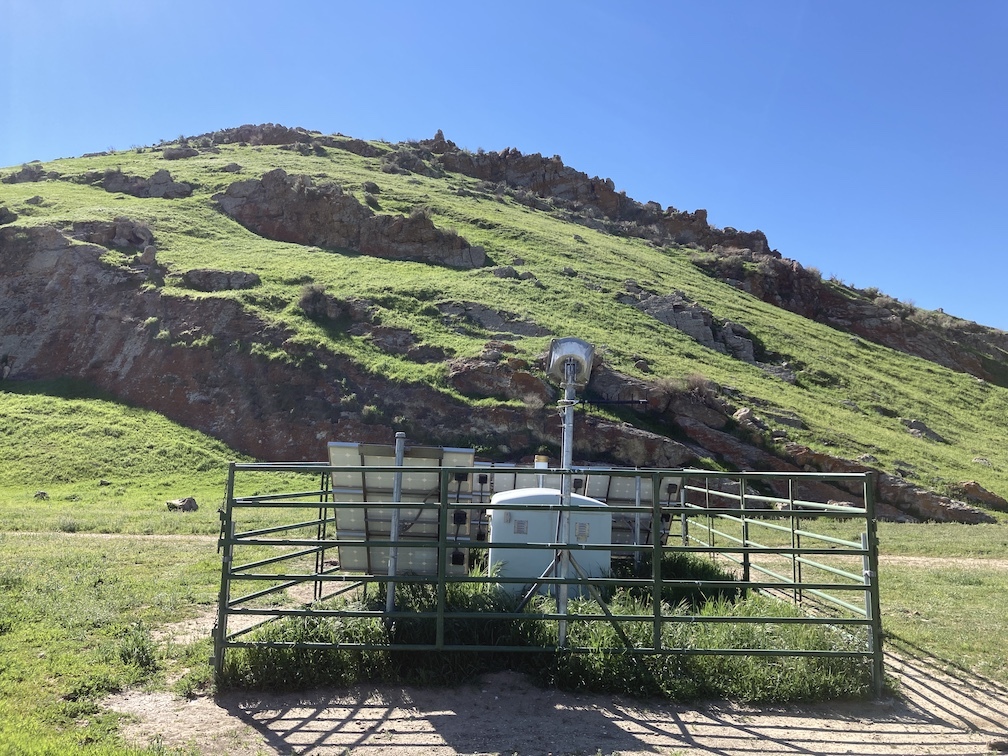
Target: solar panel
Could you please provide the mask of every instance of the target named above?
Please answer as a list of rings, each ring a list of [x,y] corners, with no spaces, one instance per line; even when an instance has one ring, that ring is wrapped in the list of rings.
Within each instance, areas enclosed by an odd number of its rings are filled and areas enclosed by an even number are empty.
[[[396,471],[391,469],[396,466],[395,446],[346,442],[329,442],[328,450],[330,466],[360,468],[352,471],[333,470],[332,474],[333,498],[339,504],[362,502],[389,506],[348,507],[336,506],[335,511],[337,541],[392,540],[392,522],[394,513],[398,510],[399,524],[397,553],[398,573],[437,574],[437,550],[439,521],[440,475],[437,470],[417,468],[465,468],[474,466],[474,449],[433,447],[406,447],[403,460],[400,504],[435,504],[430,507],[394,506],[393,494]],[[390,546],[343,545],[338,547],[341,569],[387,575]],[[450,479],[449,484],[451,496],[468,498],[472,488],[471,475],[462,480]],[[451,535],[469,541],[468,517],[466,526],[452,529]],[[449,574],[464,572],[467,566],[449,564]]]

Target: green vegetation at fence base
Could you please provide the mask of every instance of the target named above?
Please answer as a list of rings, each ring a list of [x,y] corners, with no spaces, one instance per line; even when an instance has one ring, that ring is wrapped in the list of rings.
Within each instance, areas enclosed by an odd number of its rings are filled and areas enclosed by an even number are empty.
[[[759,656],[761,649],[865,652],[864,641],[825,625],[807,626],[772,621],[802,616],[791,604],[756,595],[733,602],[718,597],[692,607],[686,599],[677,605],[662,604],[663,616],[765,618],[767,622],[669,622],[662,625],[662,648],[688,651],[670,654],[625,652],[626,641],[639,649],[652,646],[653,622],[633,620],[619,622],[619,633],[609,621],[570,619],[567,624],[567,649],[556,650],[558,621],[540,617],[557,612],[554,599],[539,595],[517,613],[518,598],[489,583],[446,585],[444,644],[510,647],[510,651],[401,650],[385,646],[434,644],[437,624],[433,617],[399,617],[387,628],[380,617],[290,617],[266,623],[247,639],[262,645],[229,649],[221,682],[224,687],[295,688],[375,682],[446,685],[471,681],[480,674],[507,669],[529,673],[545,684],[572,690],[590,690],[682,700],[715,697],[770,702],[864,697],[872,694],[871,660],[856,656]],[[398,611],[433,614],[437,606],[436,586],[419,582],[400,584],[395,594]],[[385,606],[385,592],[380,588],[351,598],[326,601],[318,608],[380,612]],[[608,609],[614,616],[647,616],[652,610],[647,600],[621,588],[608,598]],[[570,615],[600,615],[601,607],[593,600],[581,598],[570,600]],[[717,655],[687,653],[697,649],[751,649],[753,654]],[[299,647],[295,644],[356,644],[363,648]],[[512,616],[451,617],[464,612]]]
[[[739,588],[732,587],[704,585],[708,581],[735,581],[737,577],[712,561],[680,552],[664,553],[661,561],[662,601],[673,606],[678,606],[684,602],[692,608],[698,608],[711,599],[736,600]],[[648,579],[652,577],[652,553],[643,551],[638,565],[631,560],[612,560],[612,577]],[[649,586],[646,590],[636,589],[630,593],[636,598],[647,601],[651,590]],[[667,581],[693,580],[692,585]]]

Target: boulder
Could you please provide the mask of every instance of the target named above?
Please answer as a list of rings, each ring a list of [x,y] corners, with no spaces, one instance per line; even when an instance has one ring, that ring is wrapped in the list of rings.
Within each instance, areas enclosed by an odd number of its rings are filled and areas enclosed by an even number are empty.
[[[60,174],[54,171],[46,171],[40,162],[33,162],[22,165],[21,169],[14,173],[3,177],[1,181],[8,184],[36,182],[51,179],[59,178]]]
[[[929,428],[923,421],[912,419],[901,418],[901,422],[907,427],[909,433],[919,438],[924,438],[941,443],[948,443],[944,438]]]
[[[1008,512],[1008,502],[1005,498],[986,489],[975,481],[967,481],[961,483],[954,487],[956,495],[961,497],[969,502],[978,504],[987,508],[1002,512]]]
[[[751,364],[755,364],[755,351],[750,331],[740,324],[729,321],[719,326],[709,310],[689,300],[683,292],[677,291],[667,295],[651,295],[632,282],[627,282],[627,293],[621,299],[656,319],[681,331],[704,346],[729,355]]]
[[[100,180],[101,187],[109,192],[126,194],[140,198],[155,198],[176,199],[191,196],[193,189],[189,184],[174,181],[169,171],[163,169],[155,172],[150,178],[126,175],[120,170],[109,170],[97,177],[93,174],[85,174],[81,179],[85,181]]]
[[[450,385],[464,395],[476,397],[492,397],[504,399],[518,399],[542,406],[553,401],[556,393],[545,381],[524,370],[517,370],[511,367],[509,363],[500,361],[502,355],[498,354],[476,358],[460,358],[449,363],[448,378]]]
[[[196,500],[192,496],[168,501],[167,500],[166,504],[169,511],[189,512],[193,512],[198,510],[198,505]]]
[[[143,249],[153,244],[154,237],[149,227],[124,216],[119,216],[113,221],[75,221],[72,226],[72,236],[78,240],[108,248],[139,248]]]
[[[165,160],[176,160],[188,158],[196,156],[200,153],[198,150],[189,146],[181,146],[179,147],[168,147],[164,148],[162,155]]]

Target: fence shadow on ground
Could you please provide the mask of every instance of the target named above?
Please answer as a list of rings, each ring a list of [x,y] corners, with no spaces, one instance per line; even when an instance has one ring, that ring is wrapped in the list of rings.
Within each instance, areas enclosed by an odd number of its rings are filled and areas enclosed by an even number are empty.
[[[351,691],[317,691],[292,695],[227,693],[216,702],[228,714],[254,729],[273,753],[407,754],[422,750],[432,756],[486,752],[527,754],[620,753],[626,756],[661,751],[739,756],[848,753],[908,756],[929,752],[953,755],[986,753],[1008,747],[1008,689],[964,672],[950,673],[941,661],[912,656],[904,646],[888,657],[887,667],[898,681],[898,693],[878,700],[764,707],[717,702],[695,705],[636,700],[610,695],[568,693],[539,687],[518,673],[505,672],[488,675],[472,684],[453,688],[358,688]]]

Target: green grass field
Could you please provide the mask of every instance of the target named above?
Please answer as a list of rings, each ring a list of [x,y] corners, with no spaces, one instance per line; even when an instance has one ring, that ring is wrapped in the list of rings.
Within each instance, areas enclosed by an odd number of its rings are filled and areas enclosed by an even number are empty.
[[[136,686],[186,695],[212,690],[211,644],[209,636],[176,644],[158,632],[176,622],[214,611],[221,572],[215,537],[218,527],[216,504],[222,496],[227,459],[237,457],[212,439],[184,430],[155,415],[51,385],[45,391],[0,391],[0,419],[7,431],[0,436],[0,458],[10,461],[0,471],[0,753],[134,753],[118,736],[120,718],[99,705],[108,693]],[[883,625],[901,652],[922,654],[1008,684],[1008,658],[994,639],[1008,635],[1000,598],[1008,587],[1008,571],[980,563],[968,569],[937,564],[884,566],[881,573]],[[887,555],[985,559],[1004,557],[1005,519],[996,526],[880,524],[883,564]],[[167,513],[163,498],[193,494],[204,503],[196,514]],[[27,432],[35,412],[47,426],[46,434]],[[50,500],[34,501],[32,492],[46,486]],[[596,674],[588,668],[567,674]],[[149,753],[163,753],[155,743]]]

